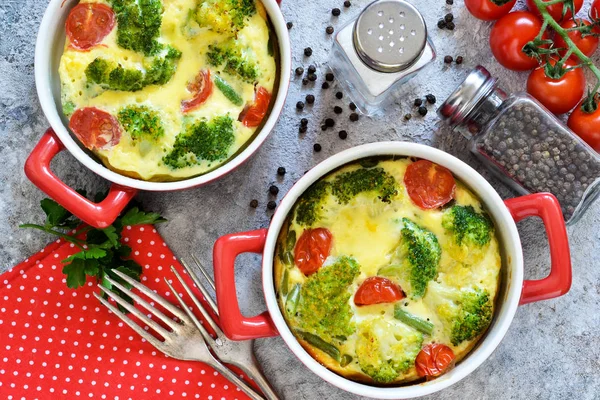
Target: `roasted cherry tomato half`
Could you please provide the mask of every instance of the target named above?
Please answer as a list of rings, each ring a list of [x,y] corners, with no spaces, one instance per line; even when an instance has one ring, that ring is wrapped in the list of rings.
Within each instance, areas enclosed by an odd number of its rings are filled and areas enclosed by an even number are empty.
[[[475,17],[481,20],[491,21],[496,20],[509,13],[515,4],[517,0],[511,0],[507,1],[501,0],[494,1],[490,0],[465,0],[465,5],[470,13]]]
[[[103,149],[115,145],[119,142],[122,132],[119,124],[116,118],[110,114],[104,111],[94,107],[88,107],[77,109],[70,118],[69,127],[84,146],[91,150],[96,149]]]
[[[87,50],[101,42],[110,32],[113,28],[115,24],[115,15],[112,9],[106,5],[94,3],[78,3],[70,12],[67,18],[66,25],[66,33],[73,48],[80,50]]]
[[[550,78],[546,74],[544,66],[540,66],[531,72],[527,81],[527,92],[537,99],[550,111],[555,114],[562,114],[567,112],[574,108],[579,102],[583,96],[585,91],[585,75],[581,68],[574,69],[567,72],[561,77],[557,79]],[[568,62],[564,67],[572,67],[576,63]]]
[[[211,94],[213,90],[213,83],[211,79],[211,75],[210,70],[201,70],[192,82],[188,83],[187,90],[193,94],[192,99],[181,101],[181,109],[183,113],[186,113],[197,108],[205,102]]]
[[[557,3],[547,7],[547,10],[554,20],[559,21],[565,21],[571,19],[572,15],[571,10],[567,8],[563,18],[563,13],[564,3]],[[541,15],[538,9],[533,0],[527,0],[526,2],[529,10],[537,17],[541,19]],[[575,14],[582,8],[584,0],[574,0]]]
[[[355,305],[362,306],[375,304],[396,302],[404,298],[406,296],[398,285],[386,278],[376,276],[366,278],[355,293],[354,300]]]
[[[307,276],[317,272],[329,255],[331,249],[332,239],[332,235],[330,231],[325,228],[306,229],[298,240],[295,247],[295,265]]]
[[[500,64],[506,68],[517,71],[523,71],[535,68],[538,64],[538,59],[527,56],[523,51],[523,47],[537,36],[543,25],[538,18],[531,13],[522,11],[516,11],[508,14],[497,21],[493,27],[490,34],[490,45],[493,55]]]
[[[255,96],[255,100],[253,104],[249,107],[243,110],[239,118],[243,125],[247,127],[257,127],[262,121],[268,111],[271,95],[266,89],[262,87],[258,87]]]
[[[416,357],[415,364],[419,377],[435,377],[444,373],[452,364],[455,358],[455,356],[451,348],[443,344],[435,343],[431,343],[422,348],[422,349]]]
[[[590,35],[582,36],[581,31],[576,30],[568,32],[568,37],[572,40],[579,50],[589,57],[592,56],[598,47],[599,41],[597,36]],[[581,19],[570,19],[561,23],[561,27],[567,30],[578,26],[582,23],[588,26],[592,24],[589,21]],[[564,56],[568,47],[563,38],[559,35],[557,35],[554,41],[554,48],[564,49],[559,51],[560,56]],[[578,62],[578,57],[575,55],[571,55],[571,59]],[[598,28],[594,28],[594,30],[597,34]]]
[[[591,147],[596,151],[600,153],[600,103],[593,112],[589,113],[583,111],[582,106],[585,101],[585,98],[572,112],[568,120],[568,127],[572,130]]]
[[[441,207],[453,199],[456,186],[455,180],[451,172],[446,168],[433,163],[427,160],[420,160],[411,164],[407,167],[404,179],[404,183],[409,196],[415,205],[423,209],[429,209]]]

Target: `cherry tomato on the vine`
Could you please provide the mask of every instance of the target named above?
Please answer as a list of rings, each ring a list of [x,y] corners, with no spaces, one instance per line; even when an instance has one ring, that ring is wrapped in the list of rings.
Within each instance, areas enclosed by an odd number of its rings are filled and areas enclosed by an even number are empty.
[[[590,113],[586,112],[581,108],[586,99],[584,99],[573,111],[569,117],[567,125],[572,130],[596,151],[600,153],[600,104]]]
[[[452,364],[455,358],[455,356],[451,348],[443,344],[437,343],[430,343],[422,348],[422,349],[416,357],[415,364],[419,376],[424,377],[435,377],[440,375],[446,371]]]
[[[544,66],[540,66],[531,72],[527,81],[527,92],[537,99],[550,111],[555,114],[560,114],[568,112],[576,106],[583,96],[585,91],[585,78],[583,70],[580,67],[569,71],[557,79],[547,76]],[[571,67],[577,64],[573,62],[567,62],[564,67]]]
[[[298,240],[295,247],[295,265],[307,276],[318,271],[329,255],[332,241],[332,234],[328,229],[324,228],[306,229]]]
[[[490,34],[490,46],[493,54],[497,61],[506,68],[517,71],[523,71],[535,68],[538,64],[538,59],[529,56],[523,52],[523,47],[529,42],[535,39],[542,27],[540,20],[531,13],[523,11],[516,11],[508,14],[497,21],[493,27]]]
[[[357,306],[361,306],[368,305],[394,302],[403,299],[405,296],[400,287],[389,279],[377,276],[373,276],[366,279],[360,286],[356,292],[354,297],[354,301]]]
[[[497,20],[511,11],[517,0],[511,0],[507,1],[499,0],[494,1],[490,0],[465,0],[465,5],[470,13],[475,17],[479,19],[488,21]]]
[[[564,17],[563,16],[564,3],[557,3],[547,7],[547,10],[554,20],[559,21],[565,21],[571,19],[572,15],[571,10],[567,8]],[[538,9],[533,0],[528,0],[526,1],[528,9],[539,18],[541,19],[541,15]],[[574,0],[574,4],[575,12],[576,13],[582,8],[584,0]]]
[[[589,12],[589,16],[592,21],[600,19],[600,0],[594,0],[590,8]]]
[[[576,30],[567,32],[569,38],[573,41],[579,50],[589,57],[594,54],[599,44],[599,40],[597,36],[589,35],[583,36],[581,31]],[[577,18],[576,20],[570,19],[561,23],[560,26],[566,30],[571,29],[581,24],[582,21],[587,26],[592,25],[589,21]],[[554,48],[561,48],[564,50],[559,50],[559,54],[563,57],[566,53],[568,47],[564,40],[561,36],[558,35],[554,41]],[[570,58],[573,60],[578,60],[577,56],[573,54]],[[598,30],[596,27],[594,31]]]

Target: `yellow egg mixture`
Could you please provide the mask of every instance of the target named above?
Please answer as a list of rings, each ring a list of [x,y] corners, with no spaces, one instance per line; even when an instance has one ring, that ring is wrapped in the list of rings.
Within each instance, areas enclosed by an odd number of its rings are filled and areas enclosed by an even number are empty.
[[[116,42],[118,23],[100,44],[87,51],[79,51],[71,47],[68,38],[60,63],[61,93],[63,108],[67,117],[71,117],[68,108],[95,107],[116,116],[123,107],[132,105],[145,106],[157,111],[164,128],[164,135],[159,139],[150,143],[132,139],[125,131],[117,145],[106,149],[96,149],[95,152],[109,168],[139,179],[160,181],[181,179],[205,173],[223,164],[252,138],[257,128],[246,127],[237,119],[243,109],[254,102],[256,87],[262,87],[272,94],[276,83],[277,67],[272,51],[276,44],[270,43],[270,33],[265,10],[260,2],[256,2],[257,12],[246,21],[244,27],[236,33],[236,42],[246,55],[251,55],[259,71],[256,82],[246,82],[223,71],[223,67],[210,67],[213,76],[220,75],[232,86],[242,99],[242,105],[234,105],[216,86],[206,102],[196,109],[186,114],[182,113],[181,102],[194,96],[185,88],[203,69],[208,68],[206,56],[208,46],[218,44],[231,39],[228,34],[215,32],[211,27],[201,27],[194,21],[190,21],[189,12],[198,6],[198,0],[163,0],[162,23],[158,40],[161,44],[171,45],[182,53],[175,73],[166,84],[145,86],[142,90],[135,91],[105,90],[87,81],[85,71],[88,65],[98,57],[118,62],[122,67],[143,70],[146,57],[141,53],[119,47]],[[171,151],[177,135],[181,132],[185,123],[204,119],[209,121],[215,117],[227,115],[232,118],[235,137],[226,157],[218,161],[196,160],[192,165],[181,168],[173,168],[163,163],[162,158]],[[81,3],[102,3],[111,6],[110,2],[99,0],[82,0]]]
[[[339,349],[339,354],[347,359],[342,362],[305,340],[300,342],[314,358],[330,369],[351,379],[373,383],[401,383],[420,378],[413,364],[415,353],[408,357],[411,366],[387,374],[384,378],[361,366],[357,351],[357,343],[364,329],[370,329],[379,341],[379,349],[368,351],[381,351],[383,363],[393,363],[394,351],[402,351],[401,337],[419,332],[394,317],[395,307],[400,307],[405,311],[434,325],[432,333],[422,335],[422,346],[431,343],[442,343],[450,347],[458,360],[464,357],[476,343],[482,333],[456,344],[452,343],[452,323],[443,316],[457,305],[456,300],[446,300],[445,289],[453,290],[454,294],[474,289],[487,290],[492,308],[498,288],[501,259],[498,241],[493,230],[488,243],[481,247],[456,244],[452,233],[442,226],[443,216],[454,206],[472,206],[474,211],[483,215],[484,209],[478,198],[457,180],[453,203],[439,209],[423,210],[412,202],[404,186],[403,179],[406,169],[413,161],[406,158],[381,160],[376,165],[394,178],[398,192],[387,201],[382,201],[375,191],[362,192],[344,205],[330,192],[319,207],[320,218],[310,226],[298,223],[296,207],[290,214],[280,233],[275,264],[275,279],[279,303],[286,320],[294,332],[300,327],[303,318],[286,312],[286,300],[292,287],[305,285],[315,275],[305,276],[292,259],[294,252],[293,241],[309,228],[326,228],[331,232],[332,244],[330,254],[321,269],[329,268],[341,257],[350,257],[360,266],[360,272],[347,288],[351,317],[349,324],[355,332],[346,337],[324,340]],[[398,248],[402,235],[404,217],[435,235],[441,251],[436,275],[428,284],[424,297],[411,296],[410,273],[405,265],[407,254],[399,254]],[[382,275],[399,285],[406,294],[405,298],[394,304],[387,303],[362,306],[355,306],[353,295],[365,278]],[[321,181],[332,183],[339,175],[365,168],[354,162],[326,176]],[[392,265],[400,265],[398,273],[392,275],[379,272]],[[338,311],[332,309],[325,317],[329,318]],[[309,333],[319,335],[318,330]],[[286,242],[288,252],[286,261]]]

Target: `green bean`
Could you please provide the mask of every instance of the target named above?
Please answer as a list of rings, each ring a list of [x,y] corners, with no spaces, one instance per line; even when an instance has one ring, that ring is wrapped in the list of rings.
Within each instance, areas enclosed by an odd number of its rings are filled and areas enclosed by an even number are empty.
[[[380,268],[377,273],[377,275],[390,276],[399,276],[403,273],[403,269],[402,265],[396,264],[392,264]]]
[[[353,358],[353,357],[347,354],[345,354],[341,357],[340,364],[341,367],[345,367],[352,362]]]
[[[335,346],[325,341],[318,336],[313,334],[301,331],[296,331],[298,336],[313,346],[324,352],[339,362],[340,360],[340,353],[339,349]]]
[[[394,317],[407,325],[424,333],[430,335],[433,331],[434,326],[433,324],[414,315],[407,312],[397,303],[394,310]]]
[[[296,242],[296,232],[292,230],[293,231],[289,231],[286,242],[287,249],[288,251],[292,251],[294,249]]]
[[[289,293],[286,298],[286,301],[285,306],[286,312],[290,317],[295,315],[300,295],[300,284],[296,284]]]
[[[225,96],[228,99],[235,105],[239,106],[243,104],[243,100],[239,94],[224,80],[220,76],[215,76],[214,82],[217,87]]]
[[[288,284],[289,277],[289,273],[287,269],[284,270],[281,286],[281,292],[283,296],[287,296],[287,295],[289,291],[289,282]]]
[[[294,258],[291,252],[289,251],[285,251],[283,254],[283,256],[282,261],[287,265],[293,265],[294,262]]]

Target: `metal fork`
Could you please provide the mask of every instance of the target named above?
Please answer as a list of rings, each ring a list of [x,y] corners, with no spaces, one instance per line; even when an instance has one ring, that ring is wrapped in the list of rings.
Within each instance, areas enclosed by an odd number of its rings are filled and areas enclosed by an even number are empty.
[[[225,335],[193,293],[190,288],[185,282],[175,268],[171,265],[171,269],[181,284],[196,306],[201,312],[207,322],[216,334],[216,338],[213,338],[204,327],[194,318],[197,327],[212,350],[221,361],[238,367],[259,386],[268,400],[277,400],[278,396],[262,373],[253,351],[254,340],[240,341],[233,341],[226,337]],[[218,317],[219,313],[216,304],[204,286],[192,270],[184,260],[180,260],[188,275],[199,289],[206,300],[213,313]],[[203,267],[197,257],[193,254],[190,255],[206,280],[215,291],[215,286],[214,282]],[[180,302],[182,301],[176,292],[172,290]],[[193,318],[193,314],[186,308],[189,316]]]
[[[196,322],[189,317],[190,312],[165,277],[165,280],[180,302],[185,312],[167,301],[150,289],[117,270],[112,270],[116,275],[174,315],[180,322],[175,321],[154,307],[144,299],[120,283],[107,276],[105,279],[146,309],[171,329],[172,331],[166,329],[116,294],[102,286],[98,285],[102,291],[160,335],[164,340],[163,342],[135,322],[99,294],[94,293],[95,297],[118,317],[158,350],[175,359],[198,361],[208,364],[236,385],[254,400],[264,400],[261,396],[238,376],[213,356],[209,350],[203,336],[196,327]]]

